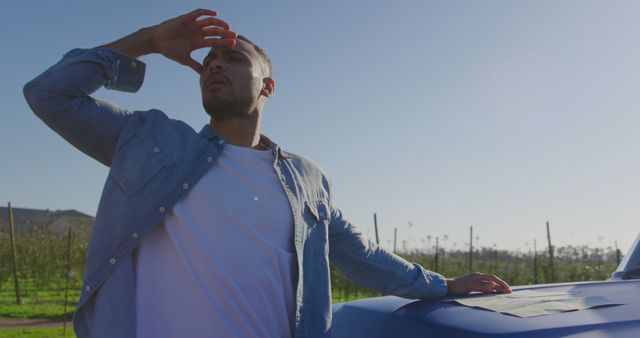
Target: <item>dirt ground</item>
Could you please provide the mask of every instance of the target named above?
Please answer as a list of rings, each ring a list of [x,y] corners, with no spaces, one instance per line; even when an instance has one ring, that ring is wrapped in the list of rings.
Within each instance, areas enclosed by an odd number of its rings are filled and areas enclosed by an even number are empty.
[[[25,329],[28,328],[54,328],[63,326],[63,322],[59,321],[53,321],[45,319],[28,319],[6,318],[0,318],[0,329],[5,328]],[[67,328],[72,330],[72,323],[67,321]]]

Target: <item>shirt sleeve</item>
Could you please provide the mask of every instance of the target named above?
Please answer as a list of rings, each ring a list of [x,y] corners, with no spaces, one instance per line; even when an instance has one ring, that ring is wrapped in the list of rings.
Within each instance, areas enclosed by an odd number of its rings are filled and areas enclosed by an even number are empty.
[[[131,113],[127,110],[107,101],[96,99],[89,96],[101,87],[127,92],[136,92],[142,85],[146,67],[144,63],[106,48],[95,48],[93,49],[74,49],[69,52],[58,62],[24,86],[24,94],[30,108],[49,127],[78,149],[107,166],[110,166],[119,135],[127,122]]]
[[[364,238],[362,234],[350,223],[344,219],[340,210],[332,208],[331,221],[329,225],[329,257],[331,262],[351,281],[359,285],[376,290],[385,294],[390,294],[406,298],[427,298],[443,296],[447,294],[447,286],[445,278],[439,274],[425,269],[417,263],[411,263]]]

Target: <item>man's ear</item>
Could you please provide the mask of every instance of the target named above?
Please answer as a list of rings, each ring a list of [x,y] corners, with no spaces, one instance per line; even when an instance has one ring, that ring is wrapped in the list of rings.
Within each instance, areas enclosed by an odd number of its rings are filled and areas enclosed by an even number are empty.
[[[275,88],[275,83],[273,79],[269,77],[265,77],[264,79],[263,77],[263,84],[261,92],[261,96],[262,95],[266,97],[270,97],[274,94]]]

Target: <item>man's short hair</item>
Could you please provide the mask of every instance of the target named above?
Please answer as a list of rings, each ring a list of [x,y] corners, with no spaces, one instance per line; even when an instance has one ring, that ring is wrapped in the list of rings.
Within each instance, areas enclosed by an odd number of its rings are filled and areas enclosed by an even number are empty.
[[[245,36],[241,35],[237,35],[237,40],[242,40],[248,43],[253,46],[255,50],[258,54],[263,60],[266,64],[268,69],[268,73],[269,77],[272,77],[272,64],[270,59],[264,50]]]

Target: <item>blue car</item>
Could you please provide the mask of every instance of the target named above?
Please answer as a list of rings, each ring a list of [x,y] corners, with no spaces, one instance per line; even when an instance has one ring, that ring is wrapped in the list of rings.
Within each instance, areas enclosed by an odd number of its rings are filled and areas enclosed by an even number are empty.
[[[574,299],[590,299],[605,300],[608,305],[570,311],[523,317],[459,304],[454,299],[466,300],[481,297],[497,297],[493,295],[472,294],[466,297],[449,297],[425,300],[411,300],[392,296],[372,298],[334,304],[333,310],[332,336],[336,338],[423,337],[536,337],[581,337],[640,337],[640,236],[638,236],[628,254],[612,275],[611,279],[605,281],[550,284],[514,287],[512,295],[525,294],[568,295]]]

